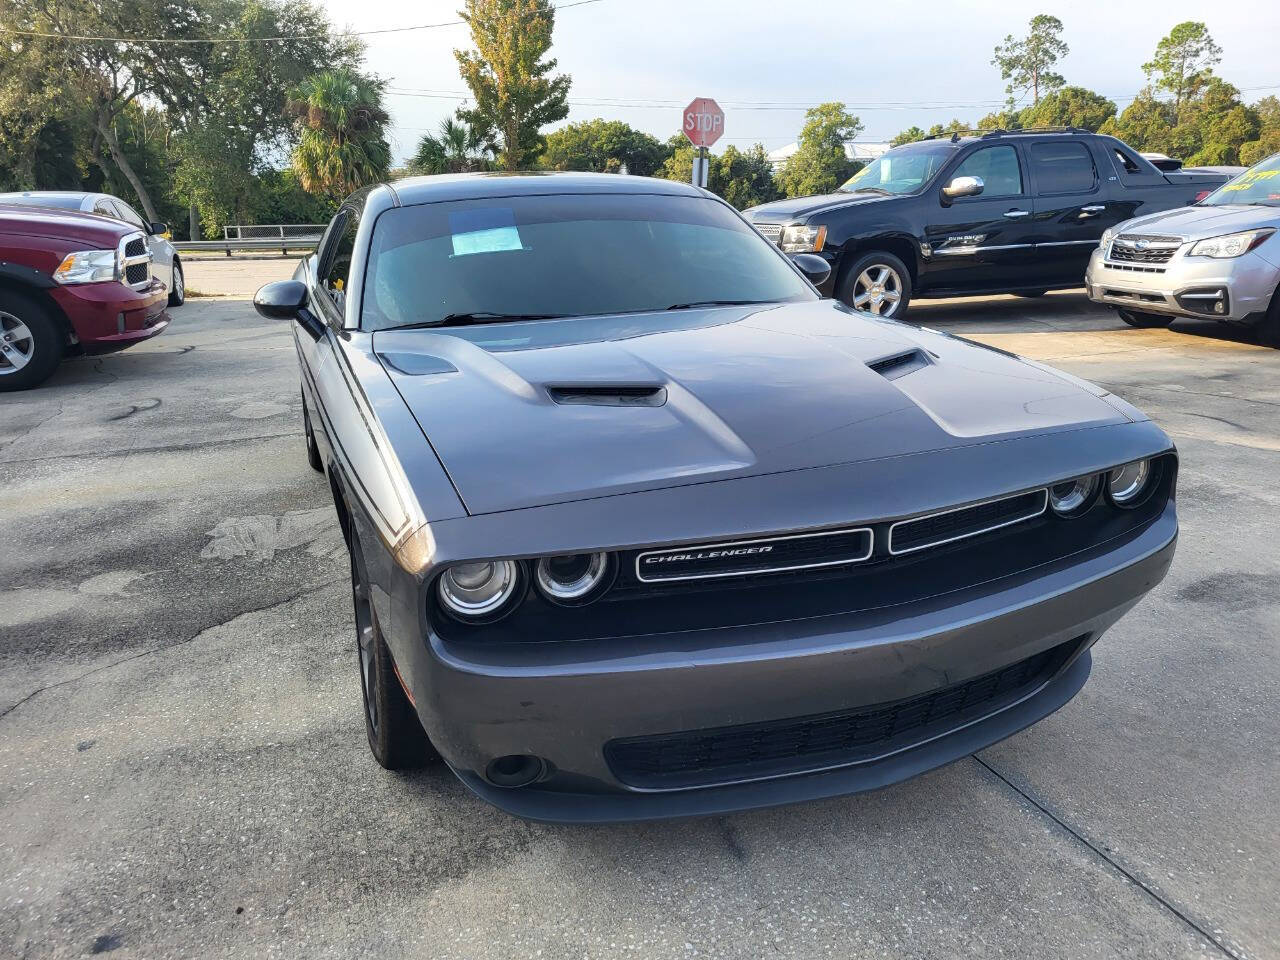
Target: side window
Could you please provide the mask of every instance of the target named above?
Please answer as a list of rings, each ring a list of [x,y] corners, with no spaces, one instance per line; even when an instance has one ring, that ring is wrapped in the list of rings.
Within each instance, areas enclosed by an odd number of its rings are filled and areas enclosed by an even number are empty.
[[[121,219],[130,224],[146,231],[147,226],[139,214],[138,214],[127,204],[117,199],[115,199],[115,205],[119,211],[119,215]]]
[[[985,187],[979,198],[999,198],[1019,195],[1023,193],[1022,177],[1016,148],[1008,145],[981,148],[967,157],[952,174],[952,178],[964,176],[980,177]]]
[[[1119,148],[1114,148],[1114,153],[1118,166],[1122,169],[1125,174],[1137,174],[1141,172],[1139,165],[1135,159]]]
[[[338,215],[341,221],[334,224],[319,266],[322,286],[340,313],[345,310],[345,297],[359,220],[351,210],[343,210]]]
[[[1097,178],[1091,154],[1085,145],[1077,142],[1043,142],[1031,144],[1031,162],[1035,172],[1037,188],[1041,194],[1058,194],[1088,192],[1094,188]]]
[[[121,219],[120,215],[113,204],[107,199],[103,198],[96,201],[93,209],[93,213],[115,219]]]

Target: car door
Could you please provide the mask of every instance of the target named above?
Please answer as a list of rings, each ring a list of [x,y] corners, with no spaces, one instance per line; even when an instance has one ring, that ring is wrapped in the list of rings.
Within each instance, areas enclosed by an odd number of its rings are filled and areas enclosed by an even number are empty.
[[[959,177],[978,177],[984,185],[981,194],[948,201],[939,190],[935,200],[926,201],[925,238],[929,247],[921,292],[1003,289],[1019,285],[1031,254],[1032,204],[1023,159],[1018,146],[1011,142],[999,142],[975,148],[939,180],[944,185]]]
[[[1111,202],[1112,184],[1100,174],[1095,155],[1081,138],[1049,138],[1026,145],[1034,188],[1035,248],[1031,273],[1048,287],[1082,283],[1089,258],[1105,229],[1124,219],[1120,204]]]

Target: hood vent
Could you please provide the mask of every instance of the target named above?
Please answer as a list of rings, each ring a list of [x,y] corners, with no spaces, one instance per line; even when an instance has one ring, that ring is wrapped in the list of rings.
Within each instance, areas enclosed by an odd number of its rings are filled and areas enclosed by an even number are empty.
[[[583,384],[579,385],[568,385],[548,386],[548,392],[554,402],[567,405],[627,406],[659,407],[665,404],[667,397],[666,388],[660,385],[629,385]]]
[[[869,362],[867,366],[872,370],[889,380],[893,380],[906,375],[929,365],[930,361],[922,349],[917,348],[905,352],[894,354]]]

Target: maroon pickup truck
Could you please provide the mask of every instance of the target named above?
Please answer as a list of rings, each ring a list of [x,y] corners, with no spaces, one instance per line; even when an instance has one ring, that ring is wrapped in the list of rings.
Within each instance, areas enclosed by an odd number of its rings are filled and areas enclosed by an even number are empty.
[[[20,390],[38,385],[51,375],[65,355],[116,351],[160,333],[169,323],[166,286],[151,275],[151,260],[144,235],[129,224],[85,213],[27,206],[0,205],[0,391]]]

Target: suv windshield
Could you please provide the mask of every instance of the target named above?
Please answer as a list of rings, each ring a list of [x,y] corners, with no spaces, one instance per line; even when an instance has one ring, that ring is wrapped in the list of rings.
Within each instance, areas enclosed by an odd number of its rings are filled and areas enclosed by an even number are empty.
[[[505,197],[425,204],[391,209],[378,216],[371,240],[362,306],[362,328],[374,330],[410,325],[439,325],[663,310],[704,304],[772,302],[817,299],[817,295],[769,243],[721,202],[703,198],[654,195],[575,194]]]
[[[1280,153],[1258,163],[1242,174],[1218,189],[1201,201],[1200,205],[1214,206],[1223,205],[1253,205],[1280,206]]]
[[[954,152],[954,148],[947,144],[930,142],[905,145],[892,149],[853,176],[838,189],[842,192],[885,192],[893,194],[915,193],[929,182]]]

